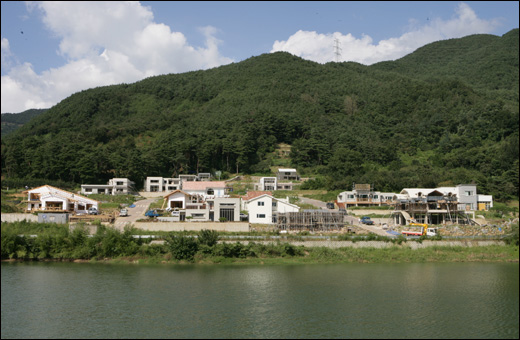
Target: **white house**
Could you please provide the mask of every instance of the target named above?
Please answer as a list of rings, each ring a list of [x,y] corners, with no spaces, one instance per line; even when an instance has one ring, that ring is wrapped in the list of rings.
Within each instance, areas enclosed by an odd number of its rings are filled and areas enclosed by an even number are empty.
[[[277,179],[280,181],[288,180],[289,181],[294,180],[298,181],[300,180],[300,176],[298,174],[296,169],[287,169],[279,168],[277,174]]]
[[[436,190],[446,196],[456,197],[458,201],[459,210],[473,211],[478,210],[489,210],[489,208],[493,207],[493,200],[491,195],[477,195],[477,185],[473,184],[461,184],[454,187],[441,187],[432,189],[426,188],[405,188],[400,193],[408,198],[414,198],[425,197]]]
[[[188,182],[182,182],[182,190],[187,193],[194,195],[202,195],[205,199],[210,198],[223,197],[227,197],[226,192],[226,182],[222,181],[192,181]]]
[[[176,190],[164,196],[166,208],[172,212],[172,216],[177,218],[176,221],[184,221],[188,218],[194,221],[211,221],[218,220],[223,216],[229,221],[240,221],[240,198],[216,197],[190,193],[179,190]]]
[[[276,223],[276,217],[278,213],[293,212],[298,212],[300,208],[293,204],[289,203],[288,199],[278,199],[267,193],[255,192],[257,193],[248,193],[248,195],[243,197],[242,202],[242,209],[248,211],[249,219],[249,223],[254,223],[271,224]]]
[[[180,174],[178,178],[152,177],[147,177],[144,183],[144,190],[148,192],[168,192],[176,190],[184,190],[182,184],[187,182],[196,181],[201,181],[208,180],[212,177],[210,173],[200,173],[197,175]]]
[[[259,190],[264,191],[272,191],[277,190],[277,177],[261,177],[260,179]]]
[[[127,178],[114,178],[110,179],[106,185],[98,184],[87,184],[81,185],[81,192],[83,195],[96,194],[107,194],[111,195],[124,194],[129,194],[133,192],[135,183]]]
[[[98,208],[99,202],[84,196],[53,187],[49,185],[45,185],[40,187],[25,191],[23,192],[28,194],[27,205],[27,211],[34,211],[38,210],[43,211],[59,211],[79,213],[87,213],[88,209],[92,207]]]
[[[359,206],[369,207],[372,206],[380,206],[390,204],[392,203],[395,195],[397,195],[393,193],[389,193],[374,191],[370,184],[354,184],[352,191],[346,191],[342,192],[337,196],[337,200],[338,206],[344,207]]]

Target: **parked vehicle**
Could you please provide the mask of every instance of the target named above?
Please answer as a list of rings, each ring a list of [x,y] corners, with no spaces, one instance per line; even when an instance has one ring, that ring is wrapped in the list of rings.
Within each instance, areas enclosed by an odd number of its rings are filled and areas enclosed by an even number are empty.
[[[153,218],[158,217],[159,215],[156,210],[150,210],[145,213],[145,216]]]
[[[334,203],[329,202],[327,203],[326,204],[327,208],[329,209],[333,209],[335,208]]]
[[[88,215],[98,215],[99,212],[98,211],[96,207],[90,207],[88,210]]]
[[[119,213],[120,218],[121,217],[125,217],[128,216],[128,210],[126,209],[121,209]]]
[[[429,227],[427,224],[411,223],[409,225],[410,230],[400,232],[404,235],[409,236],[424,236],[422,235],[431,236],[436,236],[437,234],[437,229],[435,228]]]
[[[362,224],[370,225],[374,225],[374,222],[370,219],[371,218],[367,216],[363,216],[360,221],[361,221]]]

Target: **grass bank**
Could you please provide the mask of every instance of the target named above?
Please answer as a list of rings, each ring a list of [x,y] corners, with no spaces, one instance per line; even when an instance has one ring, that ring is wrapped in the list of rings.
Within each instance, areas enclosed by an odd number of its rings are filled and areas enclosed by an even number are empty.
[[[335,249],[324,247],[307,247],[295,245],[289,242],[275,241],[268,243],[217,243],[221,235],[214,231],[202,230],[196,236],[183,233],[167,233],[163,235],[164,244],[153,244],[150,239],[135,238],[134,229],[127,229],[123,232],[99,225],[95,235],[88,235],[87,229],[77,228],[71,231],[67,226],[22,222],[2,223],[1,234],[1,260],[75,261],[89,262],[162,263],[233,264],[271,264],[352,263],[415,263],[438,262],[518,262],[519,256],[518,235],[506,245],[466,247],[460,246],[434,246],[426,248],[413,249],[408,242],[395,243],[391,248],[358,248],[348,247]]]

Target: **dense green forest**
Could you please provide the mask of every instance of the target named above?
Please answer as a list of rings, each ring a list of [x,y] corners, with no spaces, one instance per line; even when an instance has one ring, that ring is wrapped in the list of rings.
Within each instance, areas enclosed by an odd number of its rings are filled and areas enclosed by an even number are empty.
[[[48,109],[30,109],[23,112],[15,114],[11,113],[1,113],[1,137],[5,136],[14,131],[33,118],[45,112]]]
[[[423,47],[402,59],[368,66],[350,62],[319,64],[282,52],[262,55],[240,62],[208,70],[151,77],[135,83],[96,88],[76,93],[2,139],[1,164],[4,180],[34,178],[81,183],[102,183],[115,176],[127,177],[141,185],[146,176],[170,176],[182,173],[215,171],[268,174],[272,159],[268,157],[279,143],[291,144],[291,163],[304,175],[317,176],[305,186],[332,189],[350,189],[353,182],[373,184],[377,191],[398,191],[405,187],[430,187],[476,182],[480,193],[492,194],[499,199],[518,197],[519,157],[519,92],[518,88],[519,36],[516,28],[503,36],[477,35],[437,42]]]

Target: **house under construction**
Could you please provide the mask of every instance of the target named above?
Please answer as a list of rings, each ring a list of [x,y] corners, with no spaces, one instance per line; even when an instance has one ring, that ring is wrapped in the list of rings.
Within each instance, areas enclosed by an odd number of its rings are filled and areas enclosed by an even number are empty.
[[[427,195],[402,199],[397,200],[394,204],[393,218],[396,225],[406,225],[412,222],[431,224],[446,224],[450,223],[459,224],[469,224],[474,223],[468,216],[465,210],[461,209],[456,195],[445,195],[439,191],[434,190]]]
[[[278,213],[277,218],[277,226],[279,230],[294,231],[324,231],[339,230],[345,226],[344,217],[344,213],[340,212],[315,209],[317,210],[305,210],[302,212],[294,212]]]

